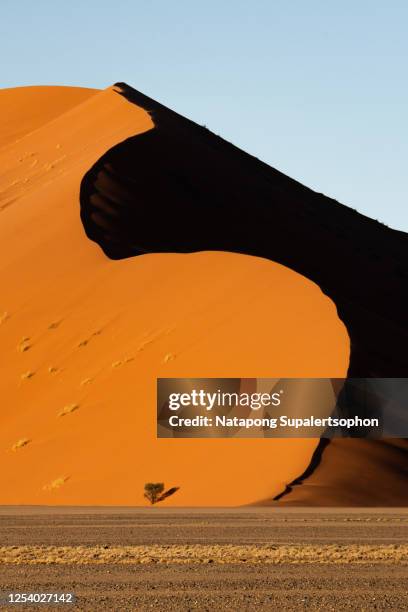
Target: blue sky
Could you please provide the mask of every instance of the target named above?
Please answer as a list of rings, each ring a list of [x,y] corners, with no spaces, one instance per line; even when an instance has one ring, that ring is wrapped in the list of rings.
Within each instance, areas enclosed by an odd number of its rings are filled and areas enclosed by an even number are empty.
[[[36,84],[63,84],[103,88],[117,81],[123,81],[196,121],[301,182],[393,227],[408,231],[408,219],[406,167],[408,158],[408,81],[406,76],[408,48],[408,3],[404,0],[344,0],[340,2],[317,0],[208,0],[204,2],[179,0],[115,0],[71,0],[0,0],[0,88]]]

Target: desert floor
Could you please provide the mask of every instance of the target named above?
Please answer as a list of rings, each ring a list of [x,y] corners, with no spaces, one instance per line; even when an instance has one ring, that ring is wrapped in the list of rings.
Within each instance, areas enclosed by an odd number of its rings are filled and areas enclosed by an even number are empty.
[[[268,610],[284,609],[357,610],[406,610],[408,606],[407,580],[408,576],[408,509],[282,509],[248,508],[236,509],[184,508],[94,508],[12,507],[0,507],[0,592],[74,592],[77,599],[76,608],[82,610],[249,610],[258,607]],[[27,605],[16,609],[40,609]],[[74,609],[69,604],[59,608]]]

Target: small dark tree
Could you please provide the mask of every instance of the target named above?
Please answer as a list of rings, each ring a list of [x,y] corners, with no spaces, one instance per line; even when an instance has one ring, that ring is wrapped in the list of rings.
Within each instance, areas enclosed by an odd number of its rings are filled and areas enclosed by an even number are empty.
[[[158,499],[164,490],[164,483],[146,483],[144,489],[144,496],[152,505],[158,502]]]
[[[164,492],[164,483],[146,483],[144,487],[144,496],[150,503],[152,505],[161,501],[174,494],[180,487],[173,487]]]

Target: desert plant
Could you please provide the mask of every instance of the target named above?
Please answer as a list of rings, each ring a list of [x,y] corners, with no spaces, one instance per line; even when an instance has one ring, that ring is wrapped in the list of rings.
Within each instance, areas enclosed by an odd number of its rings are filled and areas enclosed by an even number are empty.
[[[164,492],[164,483],[146,483],[144,487],[144,496],[150,503],[152,505],[161,501],[174,494],[180,487],[173,487]]]

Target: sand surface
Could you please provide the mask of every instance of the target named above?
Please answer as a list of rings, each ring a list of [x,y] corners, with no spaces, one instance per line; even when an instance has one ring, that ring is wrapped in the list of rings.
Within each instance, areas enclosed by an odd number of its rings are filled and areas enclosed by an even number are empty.
[[[77,597],[77,608],[83,610],[129,610],[138,609],[175,610],[254,609],[260,606],[264,609],[369,610],[376,609],[404,610],[408,605],[408,596],[405,586],[408,575],[408,511],[387,509],[320,510],[210,509],[111,509],[95,508],[68,510],[27,508],[17,510],[3,507],[0,516],[0,591],[73,591]]]

